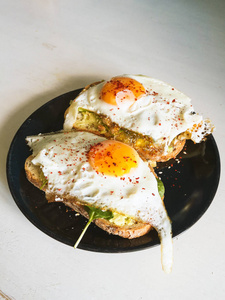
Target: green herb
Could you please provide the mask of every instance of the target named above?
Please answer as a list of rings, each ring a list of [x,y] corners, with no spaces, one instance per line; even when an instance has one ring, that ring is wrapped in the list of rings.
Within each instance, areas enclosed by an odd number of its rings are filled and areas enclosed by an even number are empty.
[[[96,219],[101,218],[108,220],[112,218],[113,218],[113,213],[111,211],[107,210],[108,211],[103,211],[100,209],[96,208],[92,206],[85,206],[85,210],[87,211],[89,215],[89,219],[87,223],[80,236],[76,242],[74,246],[74,248],[78,248],[77,247],[85,233],[92,221]]]
[[[163,198],[165,192],[165,188],[163,182],[159,179],[157,177],[158,190],[160,197]]]
[[[45,181],[42,181],[42,184],[40,188],[42,191],[43,189],[48,182],[48,180],[46,178]]]
[[[45,177],[43,172],[41,170],[40,175],[40,179],[42,183],[41,188],[40,186],[40,190],[44,190],[42,189],[46,186],[44,185],[47,185],[48,181],[46,177]]]
[[[88,112],[88,110],[84,108],[80,107],[78,107],[78,112]]]

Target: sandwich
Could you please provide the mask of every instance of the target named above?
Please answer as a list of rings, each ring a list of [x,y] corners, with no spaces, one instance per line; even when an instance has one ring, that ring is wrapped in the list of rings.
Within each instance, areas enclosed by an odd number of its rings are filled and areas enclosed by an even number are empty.
[[[187,139],[191,139],[195,143],[199,143],[205,139],[213,131],[214,127],[209,119],[203,119],[203,117],[195,112],[191,103],[191,99],[170,85],[162,81],[145,76],[139,75],[124,75],[115,77],[108,81],[105,80],[91,84],[83,89],[76,99],[72,100],[70,105],[65,113],[64,130],[69,130],[73,129],[87,131],[106,138],[119,141],[131,146],[143,157],[148,160],[154,162],[161,162],[166,161],[177,156],[183,148]]]
[[[93,220],[96,225],[110,234],[118,235],[124,238],[132,239],[146,234],[153,228],[157,230],[161,243],[162,268],[166,272],[170,272],[172,267],[172,234],[171,223],[163,203],[164,189],[162,182],[158,179],[148,162],[141,158],[136,150],[128,145],[119,141],[109,140],[104,137],[87,132],[73,130],[47,134],[41,134],[34,136],[28,136],[26,140],[32,152],[25,162],[25,170],[27,178],[30,182],[45,193],[46,198],[49,202],[59,201],[70,207],[88,219]]]

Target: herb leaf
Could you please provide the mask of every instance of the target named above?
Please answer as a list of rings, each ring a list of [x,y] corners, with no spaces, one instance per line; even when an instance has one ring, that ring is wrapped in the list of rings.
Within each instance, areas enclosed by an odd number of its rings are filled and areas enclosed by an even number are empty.
[[[108,210],[106,211],[102,211],[101,209],[91,206],[84,206],[85,210],[87,211],[89,215],[89,219],[86,225],[81,234],[76,242],[74,246],[74,248],[78,248],[77,247],[84,235],[92,221],[96,219],[101,218],[108,220],[114,217],[112,212]]]
[[[40,188],[40,190],[44,190],[42,189],[47,185],[48,181],[49,180],[45,179],[42,181],[42,184]]]
[[[101,209],[91,206],[85,206],[85,210],[88,212],[89,216],[89,218],[93,211],[94,213],[93,220],[100,218],[106,219],[108,220],[112,218],[113,218],[113,214],[112,212],[108,210],[106,211],[102,211]]]
[[[165,192],[165,188],[163,182],[158,178],[157,177],[158,190],[160,197],[163,198]]]
[[[42,189],[47,185],[48,181],[44,174],[42,170],[40,172],[40,179],[42,183],[40,187],[40,190],[44,190]]]

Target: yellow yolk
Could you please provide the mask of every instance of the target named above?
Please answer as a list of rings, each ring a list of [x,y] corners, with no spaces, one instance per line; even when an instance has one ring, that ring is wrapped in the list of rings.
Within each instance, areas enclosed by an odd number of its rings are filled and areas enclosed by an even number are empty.
[[[131,147],[127,145],[117,141],[111,140],[106,140],[93,146],[88,153],[89,163],[94,169],[97,173],[101,173],[105,175],[118,176],[122,176],[125,174],[129,173],[132,168],[138,167],[139,157],[136,151]]]
[[[105,84],[101,90],[100,95],[100,99],[112,105],[118,105],[123,102],[129,101],[131,106],[138,98],[139,98],[145,94],[145,89],[143,85],[139,82],[134,79],[127,77],[117,77],[113,78]]]

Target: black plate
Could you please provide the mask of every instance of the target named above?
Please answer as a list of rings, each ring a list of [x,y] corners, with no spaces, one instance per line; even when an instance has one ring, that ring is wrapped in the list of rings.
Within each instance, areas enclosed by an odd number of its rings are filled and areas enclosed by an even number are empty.
[[[8,155],[7,162],[7,175],[9,187],[13,197],[16,203],[24,215],[38,228],[55,239],[66,244],[73,246],[85,225],[86,221],[82,216],[77,217],[75,212],[60,203],[49,203],[45,200],[44,193],[29,183],[25,176],[24,167],[25,159],[31,154],[28,147],[25,142],[25,136],[61,130],[63,125],[63,115],[71,100],[75,98],[81,90],[76,90],[60,96],[48,102],[33,113],[22,125],[17,132],[11,144]],[[173,233],[174,237],[190,227],[202,216],[212,202],[218,186],[220,174],[220,161],[219,154],[216,143],[212,135],[207,140],[200,144],[194,144],[191,142],[187,142],[185,149],[180,155],[178,160],[171,160],[166,163],[159,163],[156,171],[163,181],[166,189],[165,197],[164,201],[169,215],[172,221]],[[148,234],[142,237],[136,239],[130,240],[107,234],[107,233],[92,224],[81,241],[79,248],[87,250],[102,252],[125,252],[139,250],[159,244],[157,233],[153,230]]]

